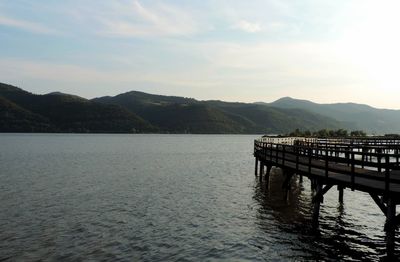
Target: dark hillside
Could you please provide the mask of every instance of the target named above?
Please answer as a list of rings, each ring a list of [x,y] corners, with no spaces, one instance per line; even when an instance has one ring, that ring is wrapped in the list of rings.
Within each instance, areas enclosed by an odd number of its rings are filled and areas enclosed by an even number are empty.
[[[62,94],[35,95],[18,88],[7,85],[0,85],[0,96],[12,102],[31,114],[39,115],[45,119],[48,119],[51,124],[55,126],[55,130],[59,132],[113,132],[120,133],[143,132],[156,131],[157,129],[153,127],[143,119],[123,108],[115,105],[106,105],[93,102],[77,96]]]
[[[112,97],[104,97],[96,98],[92,100],[101,103],[119,105],[124,107],[162,129],[171,132],[212,133],[273,133],[288,132],[297,128],[315,130],[325,128],[332,128],[343,127],[342,123],[331,118],[324,117],[304,110],[291,110],[271,107],[263,105],[240,103],[231,103],[219,101],[199,101],[194,99],[188,98],[153,95],[133,91]]]

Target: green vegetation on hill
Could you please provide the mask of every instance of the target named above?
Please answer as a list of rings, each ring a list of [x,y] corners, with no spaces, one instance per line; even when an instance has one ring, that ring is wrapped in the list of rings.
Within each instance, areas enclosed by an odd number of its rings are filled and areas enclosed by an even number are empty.
[[[90,100],[77,96],[55,92],[44,95],[36,95],[10,85],[0,83],[0,132],[88,132],[121,133],[144,132],[179,133],[196,133],[277,134],[288,133],[295,129],[302,130],[309,130],[307,134],[317,133],[321,136],[330,136],[335,129],[365,130],[370,133],[376,132],[385,133],[396,133],[400,131],[400,111],[392,110],[379,110],[365,105],[349,104],[342,104],[322,105],[303,100],[284,98],[271,103],[236,103],[220,101],[199,101],[191,98],[156,95],[133,91],[113,96],[101,97]],[[371,124],[369,129],[367,124],[368,120]]]
[[[268,106],[262,105],[242,103],[231,103],[219,101],[199,101],[188,98],[154,95],[137,92],[129,92],[112,97],[104,97],[96,98],[92,100],[96,102],[123,106],[165,132],[185,133],[269,133],[288,132],[296,128],[306,128],[314,130],[324,128],[333,128],[342,127],[341,123],[331,118],[324,117],[317,114],[308,112],[304,110],[272,108]]]
[[[5,132],[50,132],[55,131],[54,126],[50,124],[49,120],[40,115],[32,113],[11,102],[0,96],[0,131]]]
[[[306,129],[310,129],[314,130],[324,128],[334,128],[342,126],[342,124],[335,120],[330,118],[327,118],[317,114],[308,112],[304,110],[290,109],[282,109],[270,107],[262,105],[239,103],[232,103],[217,101],[204,101],[208,105],[217,108],[231,115],[239,116],[252,124],[249,127],[257,133],[277,133],[288,132],[296,128]]]
[[[286,136],[303,137],[315,137],[324,138],[345,137],[364,137],[368,135],[363,131],[359,130],[351,131],[349,134],[349,131],[344,129],[340,129],[334,130],[323,129],[316,131],[312,132],[308,130],[304,131],[302,131],[298,129],[295,130],[285,135],[288,135]]]
[[[1,122],[0,131],[5,132],[29,131],[36,132],[92,132],[96,133],[101,132],[125,133],[140,132],[153,132],[158,130],[136,115],[119,106],[113,105],[105,105],[93,102],[77,96],[62,94],[35,95],[18,88],[7,85],[0,84],[0,95],[3,106],[0,113],[9,117],[3,117]]]
[[[148,107],[146,112],[141,115],[147,119],[152,124],[168,132],[177,133],[241,133],[245,130],[245,126],[240,125],[218,109],[208,107],[204,105],[196,104],[173,104],[168,105]]]

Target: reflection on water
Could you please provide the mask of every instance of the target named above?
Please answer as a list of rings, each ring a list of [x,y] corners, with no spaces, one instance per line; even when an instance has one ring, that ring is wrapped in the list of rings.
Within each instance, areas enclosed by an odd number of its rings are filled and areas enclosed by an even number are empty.
[[[254,198],[258,200],[261,204],[260,213],[273,211],[272,214],[276,220],[283,224],[304,224],[307,219],[307,216],[310,212],[309,207],[301,202],[307,201],[311,202],[311,195],[304,195],[303,184],[299,183],[296,176],[293,177],[291,183],[291,189],[286,193],[282,186],[286,177],[281,173],[280,169],[271,169],[270,183],[258,183],[255,189],[255,194]]]
[[[386,260],[383,226],[384,217],[377,209],[367,194],[345,190],[345,200],[342,205],[338,200],[338,192],[334,186],[324,197],[324,201],[321,205],[320,226],[316,231],[311,227],[312,207],[312,192],[309,180],[305,177],[302,183],[297,175],[292,178],[291,189],[286,197],[285,191],[282,186],[285,177],[281,170],[272,168],[269,183],[257,181],[254,188],[254,199],[260,203],[257,216],[259,220],[259,227],[267,233],[272,231],[264,221],[272,216],[283,235],[286,233],[297,234],[298,239],[292,241],[293,249],[305,253],[287,257],[317,260],[337,260]],[[399,254],[397,249],[395,257]],[[391,257],[389,261],[394,261]]]

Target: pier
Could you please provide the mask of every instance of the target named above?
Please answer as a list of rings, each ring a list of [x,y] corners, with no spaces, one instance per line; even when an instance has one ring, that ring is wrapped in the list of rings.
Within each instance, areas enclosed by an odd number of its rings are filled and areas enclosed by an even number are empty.
[[[396,207],[400,202],[400,170],[399,161],[400,139],[387,137],[349,138],[335,138],[329,139],[294,137],[264,137],[254,141],[255,175],[268,185],[270,172],[272,167],[281,168],[285,177],[282,187],[286,192],[290,189],[291,180],[298,175],[301,182],[304,176],[310,179],[313,196],[311,205],[313,205],[312,226],[318,229],[320,207],[323,202],[324,195],[331,189],[336,187],[338,191],[338,201],[343,202],[346,198],[343,190],[347,188],[368,193],[371,197],[371,201],[375,203],[386,217],[384,228],[386,232],[386,244],[388,256],[393,254],[395,246],[395,236],[396,230],[400,223],[400,214],[396,215]]]

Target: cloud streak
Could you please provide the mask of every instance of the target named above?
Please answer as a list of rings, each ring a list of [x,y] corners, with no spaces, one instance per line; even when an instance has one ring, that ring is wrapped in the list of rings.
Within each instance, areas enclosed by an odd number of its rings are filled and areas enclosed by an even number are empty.
[[[104,36],[131,37],[141,37],[174,36],[191,35],[197,31],[197,24],[190,13],[175,6],[163,4],[159,4],[149,7],[145,6],[138,1],[130,1],[129,4],[123,5],[114,5],[112,11],[95,18],[102,26],[100,29],[99,34]],[[126,14],[121,17],[120,14]]]
[[[22,20],[3,16],[0,16],[0,26],[5,26],[10,27],[17,28],[21,30],[28,31],[33,33],[44,34],[53,34],[56,32],[55,31],[46,26],[43,25],[38,23]]]

